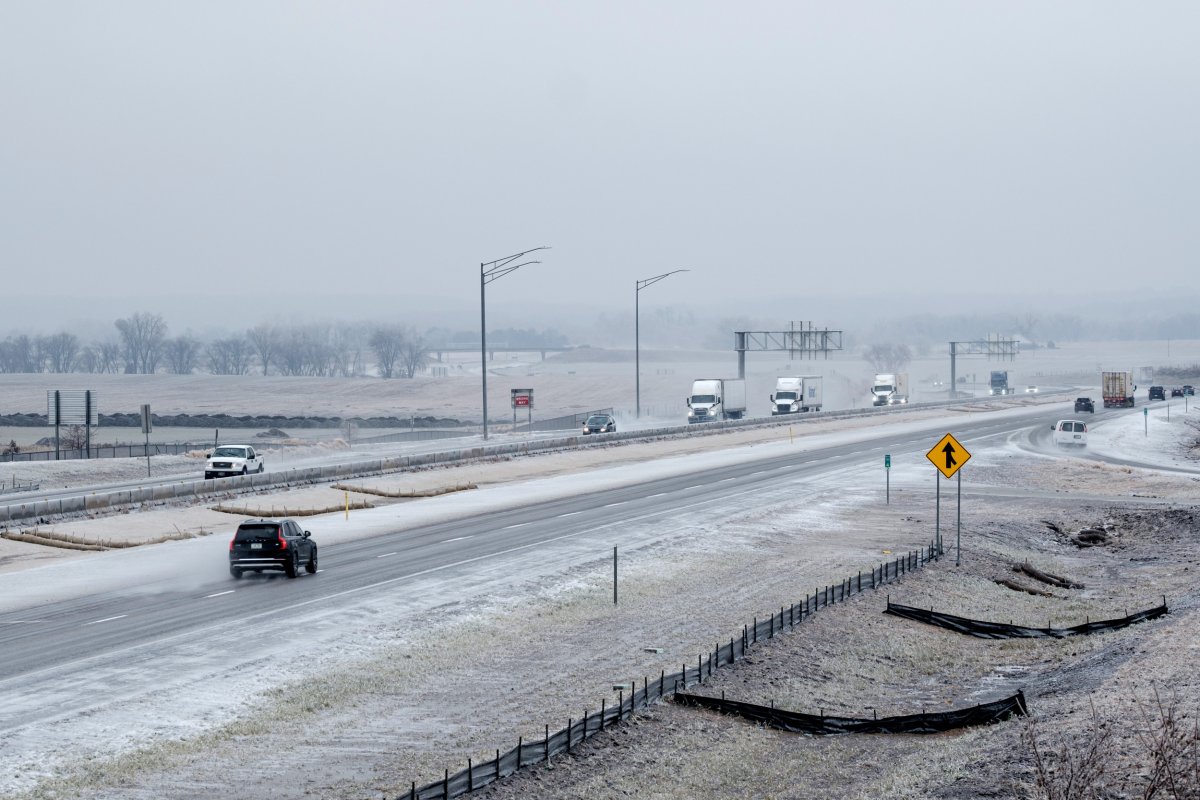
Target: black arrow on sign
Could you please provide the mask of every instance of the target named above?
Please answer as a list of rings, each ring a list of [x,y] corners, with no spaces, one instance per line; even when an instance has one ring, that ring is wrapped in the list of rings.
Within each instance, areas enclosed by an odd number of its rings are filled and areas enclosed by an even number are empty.
[[[943,449],[946,459],[946,469],[949,470],[957,463],[954,458],[955,448],[951,443],[947,443]]]

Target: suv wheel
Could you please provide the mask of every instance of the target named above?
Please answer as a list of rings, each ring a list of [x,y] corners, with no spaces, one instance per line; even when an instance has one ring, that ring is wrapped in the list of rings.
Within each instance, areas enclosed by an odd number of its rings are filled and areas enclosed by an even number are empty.
[[[315,574],[318,570],[318,558],[317,549],[314,545],[311,552],[310,557],[305,567],[306,571],[310,574]]]
[[[230,573],[234,579],[241,579],[243,572],[241,568],[230,566]]]
[[[288,578],[296,578],[298,574],[298,558],[295,552],[293,552],[285,567],[285,573]]]

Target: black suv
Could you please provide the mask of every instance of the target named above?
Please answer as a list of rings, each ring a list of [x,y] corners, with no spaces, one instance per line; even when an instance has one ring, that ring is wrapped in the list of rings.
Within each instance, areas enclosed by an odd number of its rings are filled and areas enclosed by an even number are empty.
[[[1149,387],[1148,394],[1148,400],[1166,400],[1164,387],[1159,385],[1154,385]]]
[[[294,520],[250,519],[240,524],[230,544],[229,553],[230,574],[235,578],[240,578],[245,571],[283,570],[289,579],[297,577],[302,566],[309,573],[316,573],[318,569],[318,549],[316,543],[311,540],[309,531],[302,530]]]
[[[1088,397],[1080,397],[1075,399],[1074,411],[1077,412],[1085,411],[1093,413],[1095,412],[1094,403],[1092,399]]]
[[[1172,387],[1171,392],[1171,397],[1184,397],[1184,390],[1182,386],[1178,386],[1176,387]]]

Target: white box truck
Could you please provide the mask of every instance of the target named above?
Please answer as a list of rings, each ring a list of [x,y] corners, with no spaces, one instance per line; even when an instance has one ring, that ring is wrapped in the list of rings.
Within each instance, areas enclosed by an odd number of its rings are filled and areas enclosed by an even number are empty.
[[[906,404],[909,398],[907,380],[907,373],[881,373],[875,375],[874,382],[871,390],[874,406]]]
[[[687,399],[689,423],[695,423],[728,419],[739,419],[744,416],[746,409],[746,400],[745,381],[741,379],[698,379],[693,382],[691,395]]]
[[[777,378],[775,390],[770,396],[772,415],[777,415],[801,412],[820,411],[822,404],[822,376],[790,376]]]

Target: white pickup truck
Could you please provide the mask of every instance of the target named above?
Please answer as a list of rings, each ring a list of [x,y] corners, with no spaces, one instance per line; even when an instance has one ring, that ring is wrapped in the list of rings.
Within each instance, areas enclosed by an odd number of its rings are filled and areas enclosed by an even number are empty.
[[[208,456],[205,469],[204,478],[208,480],[212,478],[263,472],[265,468],[265,462],[263,457],[257,453],[254,447],[247,445],[223,445],[215,448]]]

